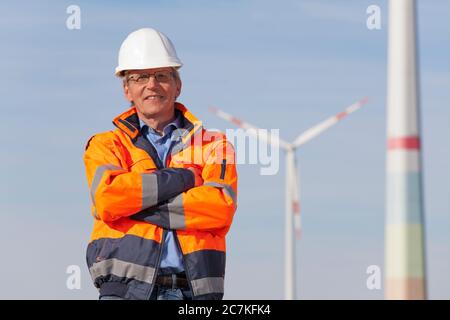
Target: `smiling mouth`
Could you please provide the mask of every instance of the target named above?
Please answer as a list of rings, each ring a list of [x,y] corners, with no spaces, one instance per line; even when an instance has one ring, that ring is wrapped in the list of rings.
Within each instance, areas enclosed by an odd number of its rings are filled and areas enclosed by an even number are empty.
[[[161,95],[151,95],[146,97],[145,96],[144,100],[157,100],[162,99],[165,97]]]

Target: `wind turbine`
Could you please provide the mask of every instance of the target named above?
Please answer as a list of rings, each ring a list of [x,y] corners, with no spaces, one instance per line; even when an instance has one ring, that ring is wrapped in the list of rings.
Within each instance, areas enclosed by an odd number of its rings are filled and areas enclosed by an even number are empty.
[[[425,235],[425,222],[422,168],[420,117],[419,73],[417,65],[416,4],[415,0],[389,0],[388,64],[387,130],[386,189],[385,250],[385,299],[427,299]]]
[[[354,103],[338,114],[328,118],[307,130],[301,134],[291,143],[279,138],[275,140],[257,127],[247,122],[241,120],[215,107],[210,107],[209,110],[217,116],[234,124],[243,129],[247,129],[253,135],[283,149],[286,154],[286,182],[285,205],[285,276],[284,280],[285,292],[285,300],[291,300],[296,299],[295,285],[296,281],[295,274],[295,245],[293,233],[294,229],[298,239],[300,238],[301,230],[300,201],[299,202],[300,185],[297,179],[298,175],[296,156],[296,149],[311,140],[337,123],[345,117],[357,110],[369,100],[365,98]]]

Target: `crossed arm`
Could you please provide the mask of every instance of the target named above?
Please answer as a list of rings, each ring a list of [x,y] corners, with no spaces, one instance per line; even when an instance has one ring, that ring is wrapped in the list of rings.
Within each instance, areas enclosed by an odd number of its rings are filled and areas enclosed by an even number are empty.
[[[127,170],[123,168],[120,155],[113,141],[107,139],[94,137],[89,144],[84,156],[87,175],[93,206],[93,212],[96,218],[106,221],[112,221],[125,217],[148,222],[171,230],[197,230],[212,231],[227,230],[231,224],[236,207],[237,179],[236,169],[234,163],[234,151],[231,147],[226,153],[216,152],[214,147],[202,170],[203,185],[195,187],[195,174],[191,170],[183,168],[166,168],[150,173],[140,173]],[[216,145],[217,150],[222,150],[227,141],[222,141]]]

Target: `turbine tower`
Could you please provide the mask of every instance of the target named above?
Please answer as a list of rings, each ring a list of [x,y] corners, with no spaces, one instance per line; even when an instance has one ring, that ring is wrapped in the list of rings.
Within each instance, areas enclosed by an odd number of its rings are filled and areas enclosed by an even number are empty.
[[[296,149],[331,127],[348,115],[358,109],[367,102],[367,97],[347,107],[347,108],[342,112],[323,121],[302,133],[291,143],[290,143],[279,138],[275,141],[273,137],[267,135],[266,131],[261,131],[255,126],[239,119],[215,107],[211,107],[210,111],[219,117],[233,123],[241,128],[249,130],[249,133],[256,135],[260,139],[264,139],[267,143],[276,145],[284,150],[286,154],[286,179],[285,202],[285,262],[284,266],[285,270],[284,284],[286,300],[292,300],[296,299],[295,254],[294,229],[298,239],[301,234],[300,206],[299,195],[300,194],[296,156]]]
[[[425,245],[421,163],[421,148],[420,131],[418,74],[416,58],[416,9],[414,0],[390,0],[389,5],[388,75],[387,120],[387,134],[388,138],[387,149],[386,184],[385,259],[385,299],[426,299]]]

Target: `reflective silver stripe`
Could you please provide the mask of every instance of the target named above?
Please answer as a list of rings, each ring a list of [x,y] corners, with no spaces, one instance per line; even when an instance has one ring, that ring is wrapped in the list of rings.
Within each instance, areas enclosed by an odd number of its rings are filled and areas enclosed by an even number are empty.
[[[94,210],[94,218],[99,219],[96,208],[95,199],[95,194],[103,176],[104,172],[108,170],[124,170],[124,169],[115,165],[109,164],[104,165],[98,166],[95,172],[93,180],[91,186],[91,198],[95,209]]]
[[[154,268],[140,265],[112,258],[100,262],[94,263],[92,267],[89,269],[92,279],[94,280],[100,276],[105,276],[111,274],[120,277],[125,277],[130,279],[134,279],[151,284],[154,276],[155,270]]]
[[[148,174],[142,174],[142,208],[143,210],[153,206],[157,204],[158,202],[157,176],[154,174],[150,174],[146,173]]]
[[[184,129],[180,129],[184,131],[183,132],[182,135],[177,137],[177,139],[180,141],[172,147],[171,155],[175,155],[176,153],[180,152],[186,148],[187,147],[192,145],[191,139],[189,139],[184,143],[182,143],[182,139],[186,137],[190,132],[190,131]],[[192,133],[191,138],[195,136],[197,133],[203,129],[203,126],[201,125]],[[195,127],[195,125],[193,129],[192,127],[192,131]]]
[[[203,186],[209,186],[216,187],[224,189],[225,193],[232,199],[235,205],[236,205],[237,198],[236,194],[230,185],[220,183],[216,182],[207,182],[203,184],[205,185]]]
[[[173,200],[169,202],[167,206],[169,215],[169,225],[171,229],[183,230],[186,229],[186,222],[183,203],[183,198],[181,193],[180,195],[176,196]]]
[[[220,277],[206,277],[208,278],[204,278],[191,281],[191,284],[194,295],[196,296],[213,293],[224,293],[224,278]]]

